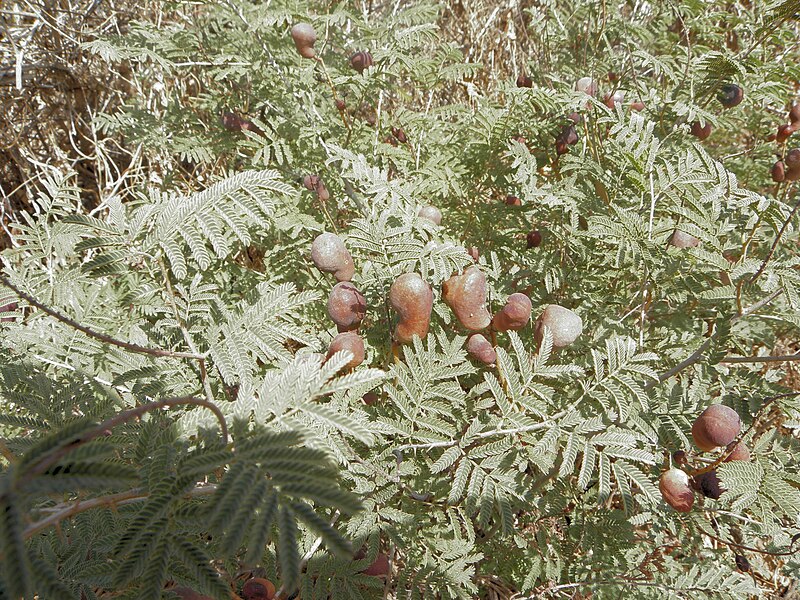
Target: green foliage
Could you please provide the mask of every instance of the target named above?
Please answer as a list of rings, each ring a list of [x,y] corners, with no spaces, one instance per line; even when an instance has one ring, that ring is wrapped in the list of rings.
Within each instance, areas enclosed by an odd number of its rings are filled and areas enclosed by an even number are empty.
[[[375,5],[236,1],[168,7],[159,23],[132,22],[124,33],[84,44],[114,71],[131,73],[131,103],[95,117],[97,159],[111,160],[110,144],[147,159],[87,209],[76,172],[41,165],[31,210],[10,226],[16,244],[2,254],[4,299],[19,303],[0,324],[0,598],[167,598],[176,584],[220,600],[240,591],[242,574],[257,573],[305,599],[580,597],[607,598],[746,598],[777,593],[798,571],[792,560],[800,505],[797,432],[800,413],[794,362],[738,362],[730,358],[797,352],[800,300],[795,182],[772,183],[769,167],[787,148],[765,139],[784,118],[798,82],[797,2],[670,3],[540,2],[514,16],[514,47],[534,87],[514,87],[515,74],[474,62],[446,32],[460,13],[427,2]],[[711,402],[724,402],[740,414],[752,460],[715,464],[723,492],[717,500],[698,495],[691,513],[677,513],[662,500],[657,482],[673,451],[686,450],[693,470],[705,466],[691,443],[691,422]],[[464,332],[442,300],[442,283],[475,261],[488,278],[488,307],[494,314],[515,291],[530,296],[535,318],[518,332],[491,332],[497,363],[488,367],[467,357]],[[353,282],[366,297],[365,363],[345,371],[350,354],[323,355],[336,331],[324,309],[334,278],[317,270],[309,258],[311,242],[322,230],[339,233],[356,263]],[[394,343],[388,292],[395,278],[418,272],[434,289],[431,333],[401,348]],[[549,303],[580,314],[584,331],[575,343],[558,350],[547,327],[538,336],[533,321]],[[288,34],[292,23],[313,23],[319,61],[300,58]],[[746,91],[740,106],[723,111],[715,94],[730,82]],[[577,142],[559,157],[554,142],[575,111]],[[347,61],[356,50],[370,50],[375,64],[359,75]],[[688,132],[692,121],[712,122],[714,135],[703,143]],[[575,81],[593,76],[602,90],[597,98],[575,91]],[[304,188],[303,176],[319,174],[331,197]],[[363,573],[382,555],[391,563],[388,578]],[[701,243],[684,249],[668,243],[677,229]],[[427,204],[443,211],[441,227],[418,215]],[[543,233],[542,246],[527,249],[524,236],[534,228]],[[627,97],[611,109],[601,98],[620,89]],[[750,560],[751,573],[736,570],[736,553]],[[496,39],[491,22],[469,25]]]

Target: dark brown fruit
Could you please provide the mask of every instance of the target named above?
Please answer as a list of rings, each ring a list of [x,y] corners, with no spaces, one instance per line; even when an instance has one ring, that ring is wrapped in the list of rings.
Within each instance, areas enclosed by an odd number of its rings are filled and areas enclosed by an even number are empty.
[[[505,306],[494,317],[492,321],[492,327],[498,331],[518,330],[523,328],[530,320],[532,307],[530,299],[525,294],[519,293],[515,293],[510,295]]]
[[[375,405],[379,401],[379,397],[376,393],[372,392],[368,392],[362,396],[362,400],[366,405],[370,406]]]
[[[685,465],[689,462],[685,451],[679,450],[672,454],[672,458],[674,463],[678,465]]]
[[[391,131],[393,136],[401,143],[407,143],[407,137],[403,129],[401,128],[392,127]]]
[[[365,347],[363,339],[357,334],[353,332],[343,332],[334,337],[329,347],[326,359],[329,359],[335,352],[346,350],[352,352],[353,358],[343,367],[349,369],[354,368],[361,364],[365,358]]]
[[[242,126],[242,119],[236,113],[230,112],[226,112],[221,114],[221,122],[223,126],[226,130],[233,131],[237,131],[241,130]]]
[[[531,78],[522,72],[518,77],[516,81],[516,85],[520,88],[532,88],[533,83]]]
[[[313,47],[316,41],[316,33],[313,27],[307,23],[298,23],[291,28],[291,35],[297,50],[300,55],[305,58],[314,58],[315,52]]]
[[[687,475],[682,469],[672,468],[663,473],[659,480],[659,487],[663,499],[676,510],[680,512],[689,512],[693,505],[695,497]]]
[[[791,123],[795,124],[800,122],[800,104],[793,104],[789,111],[788,116]]]
[[[712,131],[712,126],[710,122],[706,122],[705,125],[701,125],[699,121],[694,121],[691,126],[691,134],[698,138],[698,139],[702,141],[706,139],[711,135]]]
[[[535,328],[535,337],[537,344],[541,344],[544,334],[544,327],[548,328],[553,336],[553,348],[563,348],[571,344],[579,337],[583,329],[582,319],[574,312],[558,305],[548,305],[537,320]]]
[[[424,206],[419,210],[418,215],[420,217],[428,220],[436,224],[436,225],[440,225],[442,220],[442,214],[439,209],[434,206]]]
[[[373,65],[373,56],[367,51],[359,51],[350,56],[350,66],[360,74]]]
[[[389,563],[388,556],[383,553],[378,553],[374,562],[361,572],[366,575],[379,577],[386,576],[389,572]]]
[[[732,108],[740,104],[743,99],[743,91],[741,87],[735,84],[726,84],[721,89],[717,96],[717,98],[724,108]]]
[[[476,360],[487,365],[495,364],[496,358],[496,352],[485,336],[479,333],[473,333],[468,339],[466,345],[466,349],[469,355]]]
[[[784,161],[787,167],[791,169],[800,166],[800,148],[795,148],[788,151],[784,157]]]
[[[334,286],[330,293],[327,305],[327,311],[330,317],[338,327],[339,332],[350,331],[357,329],[366,314],[367,305],[364,297],[356,287],[351,282],[340,282]]]
[[[675,229],[670,239],[669,244],[678,248],[684,249],[699,246],[701,242],[699,239],[685,232],[678,229]]]
[[[486,276],[475,266],[470,266],[460,275],[452,275],[443,285],[443,300],[453,311],[456,317],[465,328],[471,331],[479,331],[485,329],[491,323],[491,316],[485,306],[487,293]]]
[[[741,430],[741,420],[738,414],[732,408],[719,404],[713,404],[704,410],[693,423],[692,430],[692,435],[695,443],[700,450],[709,451],[720,446],[726,446],[734,440]]]
[[[317,175],[306,175],[303,179],[303,185],[307,189],[315,192],[318,198],[322,201],[326,201],[331,197],[321,177]]]
[[[739,461],[749,461],[751,457],[749,449],[743,442],[739,442],[733,449],[732,451],[724,461],[724,462]],[[730,443],[726,449],[726,453],[730,447]]]
[[[242,590],[242,595],[244,600],[272,600],[275,594],[276,589],[272,582],[263,578],[253,578],[244,583]]]
[[[775,140],[779,143],[783,143],[787,141],[790,136],[797,130],[795,124],[783,124],[778,127],[777,132],[775,136]]]
[[[392,307],[399,315],[400,320],[395,329],[395,339],[402,344],[411,342],[415,335],[424,339],[428,333],[433,302],[433,293],[430,285],[426,282],[416,273],[406,273],[397,278],[390,288],[389,300]]]
[[[574,125],[565,125],[562,129],[559,135],[556,140],[556,143],[558,147],[570,146],[576,144],[578,141],[578,137],[577,132]]]
[[[791,181],[796,181],[800,179],[800,165],[788,168],[785,173],[786,180]]]
[[[521,206],[522,202],[520,198],[514,195],[507,195],[505,199],[505,203],[510,206]]]
[[[583,119],[582,115],[577,112],[573,112],[567,115],[567,120],[571,122],[574,125],[578,125],[582,123]]]
[[[735,562],[737,569],[743,572],[749,572],[751,568],[750,564],[747,558],[739,554],[735,554]]]
[[[771,177],[774,182],[783,182],[785,179],[785,166],[782,161],[778,161],[771,167]]]
[[[696,483],[702,494],[706,497],[714,499],[718,499],[725,490],[721,487],[720,482],[717,476],[716,469],[712,469],[712,470],[697,476],[695,478]]]
[[[533,230],[527,234],[526,239],[527,247],[528,249],[535,248],[539,247],[542,242],[542,233],[538,230]]]
[[[311,257],[314,264],[319,270],[324,272],[333,273],[338,281],[350,281],[355,273],[354,264],[351,255],[340,238],[336,235],[331,233],[325,232],[316,237],[312,245]]]

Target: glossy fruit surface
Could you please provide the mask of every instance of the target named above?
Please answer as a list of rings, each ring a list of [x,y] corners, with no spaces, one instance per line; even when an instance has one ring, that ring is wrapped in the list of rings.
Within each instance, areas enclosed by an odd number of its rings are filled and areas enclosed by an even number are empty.
[[[700,450],[709,451],[720,446],[726,446],[734,440],[741,430],[741,421],[739,415],[730,407],[720,404],[713,404],[704,410],[696,419],[692,426],[692,434],[695,444]]]
[[[574,312],[568,309],[558,305],[551,304],[546,307],[541,315],[537,320],[535,328],[535,337],[538,344],[542,342],[545,326],[549,329],[553,338],[553,348],[563,348],[574,342],[581,334],[583,330],[583,326],[582,319]]]
[[[483,334],[478,333],[474,333],[467,339],[466,348],[469,355],[474,359],[488,365],[494,364],[496,360],[496,352],[491,344]]]
[[[694,504],[695,497],[694,492],[690,485],[688,476],[682,469],[672,468],[663,473],[659,480],[659,488],[663,499],[676,510],[680,512],[689,512]]]
[[[415,335],[425,339],[428,333],[433,302],[433,295],[432,288],[417,273],[406,273],[397,278],[390,288],[389,298],[390,304],[400,317],[400,321],[395,328],[395,339],[402,344],[411,342]]]
[[[533,230],[528,233],[526,237],[526,244],[528,249],[539,247],[541,244],[543,239],[542,234],[539,230]]]
[[[771,167],[771,177],[774,182],[783,182],[785,179],[785,166],[782,161],[778,161]]]
[[[335,234],[325,232],[316,237],[312,244],[311,255],[312,261],[317,268],[321,271],[331,273],[335,276],[338,281],[349,281],[353,277],[355,270],[352,258],[343,241]]]
[[[353,332],[345,332],[337,335],[331,342],[327,355],[328,359],[337,352],[345,350],[350,351],[354,357],[349,362],[345,364],[344,368],[354,368],[362,363],[365,358],[365,347],[363,339],[357,334]]]
[[[453,311],[456,317],[465,328],[471,331],[479,331],[488,327],[491,321],[491,316],[485,305],[487,293],[486,276],[475,266],[470,266],[460,275],[452,275],[443,285],[443,300]]]
[[[741,87],[735,84],[727,84],[722,87],[717,96],[717,98],[724,108],[733,108],[742,102],[743,98],[743,91]]]
[[[791,135],[796,132],[797,128],[794,124],[783,124],[778,127],[775,138],[778,143],[782,143],[786,142]]]
[[[365,298],[357,288],[350,282],[340,282],[334,286],[330,293],[327,305],[327,313],[337,326],[340,332],[349,331],[357,329],[366,314],[367,307]]]

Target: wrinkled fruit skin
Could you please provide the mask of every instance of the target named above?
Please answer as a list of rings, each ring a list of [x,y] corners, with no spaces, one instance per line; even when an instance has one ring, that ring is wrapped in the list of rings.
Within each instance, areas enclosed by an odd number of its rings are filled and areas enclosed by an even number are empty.
[[[389,563],[388,556],[383,553],[379,553],[376,557],[375,561],[372,564],[362,571],[363,574],[370,576],[376,576],[378,577],[387,575],[389,572]]]
[[[688,248],[700,246],[700,240],[697,238],[689,234],[678,229],[675,229],[669,241],[670,245],[683,249]]]
[[[343,367],[349,369],[355,368],[363,362],[365,358],[365,348],[363,339],[357,334],[353,332],[345,332],[337,335],[331,342],[326,358],[328,359],[338,351],[347,350],[351,352],[354,357]]]
[[[538,230],[533,230],[527,234],[526,239],[527,248],[530,249],[535,248],[540,246],[542,242],[542,233]]]
[[[439,209],[434,206],[425,206],[420,209],[418,213],[418,217],[426,219],[432,222],[437,225],[440,225],[442,220],[442,214]]]
[[[742,88],[735,84],[725,84],[720,91],[717,97],[720,103],[726,108],[732,108],[740,104],[743,99],[743,92]]]
[[[305,58],[315,58],[315,53],[313,46],[316,41],[316,33],[313,27],[307,23],[298,23],[291,28],[291,35],[297,50],[300,55]]]
[[[689,512],[693,505],[695,497],[694,493],[689,483],[689,479],[686,473],[680,469],[672,468],[662,474],[659,481],[659,488],[665,502],[680,512]]]
[[[714,499],[718,499],[725,490],[720,486],[720,482],[717,476],[716,469],[715,469],[694,477],[695,480],[702,494],[706,497]]]
[[[537,344],[541,345],[545,326],[550,329],[553,339],[553,348],[563,348],[574,342],[582,332],[583,326],[581,318],[574,312],[558,305],[548,305],[537,320],[535,330],[535,337]]]
[[[373,56],[367,51],[360,51],[353,54],[350,58],[350,66],[360,74],[365,70],[373,65]]]
[[[340,238],[336,235],[331,233],[325,232],[316,237],[312,244],[311,257],[314,264],[319,270],[324,272],[333,273],[337,280],[341,282],[351,280],[354,274],[354,264],[351,255]]]
[[[709,451],[720,446],[726,446],[734,440],[741,430],[741,420],[738,414],[732,408],[719,404],[714,404],[705,409],[694,422],[692,428],[692,435],[695,443],[700,450]]]
[[[485,306],[487,291],[485,275],[474,265],[465,270],[462,275],[452,275],[443,285],[443,300],[453,311],[459,322],[467,329],[471,331],[480,331],[488,327],[491,321],[491,316]]]
[[[777,161],[773,166],[771,170],[771,177],[774,182],[783,182],[785,179],[785,167],[783,161]]]
[[[697,138],[702,141],[706,139],[711,135],[712,131],[712,126],[710,122],[706,122],[705,125],[701,125],[699,121],[694,121],[691,126],[691,134]]]
[[[400,344],[410,343],[415,335],[424,340],[428,332],[433,304],[433,295],[432,288],[417,273],[406,273],[397,278],[390,288],[389,300],[392,307],[400,316],[400,320],[395,329],[395,338]]]
[[[181,600],[213,600],[208,596],[203,595],[195,591],[190,588],[182,586],[177,586],[169,590],[178,595]]]
[[[733,449],[733,451],[725,458],[724,462],[739,461],[750,461],[751,456],[749,449],[743,442],[739,442]]]
[[[496,358],[496,352],[490,343],[483,334],[475,333],[468,338],[466,345],[466,349],[469,355],[476,360],[487,365],[495,364]]]
[[[351,282],[340,282],[334,286],[330,293],[327,305],[328,314],[337,326],[340,332],[351,331],[357,329],[366,314],[367,305],[364,297],[356,287]]]
[[[272,600],[275,594],[276,590],[275,586],[269,580],[261,578],[252,578],[245,583],[242,589],[242,595],[244,600]]]
[[[514,293],[509,297],[505,306],[494,317],[492,321],[493,328],[498,331],[518,330],[523,328],[529,322],[531,314],[532,306],[530,299],[525,294],[519,293]]]
[[[520,74],[517,79],[516,82],[517,87],[522,88],[532,88],[533,83],[531,78],[525,74]]]

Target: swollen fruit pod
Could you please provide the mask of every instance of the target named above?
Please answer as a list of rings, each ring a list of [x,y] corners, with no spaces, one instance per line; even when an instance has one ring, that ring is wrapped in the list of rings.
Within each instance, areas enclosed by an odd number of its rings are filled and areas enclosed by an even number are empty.
[[[730,450],[730,454],[724,459],[724,462],[739,461],[750,461],[750,452],[748,447],[742,442],[738,442],[732,450],[730,448],[731,444],[730,443],[726,449],[726,453]]]
[[[553,340],[553,347],[558,348],[562,348],[571,344],[579,337],[582,332],[583,326],[581,318],[574,312],[558,305],[548,305],[537,320],[535,330],[535,339],[540,345],[544,335],[544,328],[546,327],[550,330]]]
[[[333,273],[338,281],[349,281],[353,277],[355,269],[351,255],[340,238],[336,235],[331,233],[325,232],[316,237],[312,244],[311,257],[314,264],[319,270],[324,272]]]
[[[720,446],[726,446],[734,440],[741,430],[741,421],[739,416],[732,408],[719,404],[714,404],[705,409],[698,417],[692,425],[692,435],[695,443],[700,450],[709,451]]]
[[[596,82],[590,77],[582,77],[576,82],[575,89],[580,92],[584,93],[591,96],[596,96],[598,90],[598,86]]]
[[[411,342],[415,335],[425,339],[429,329],[433,300],[433,293],[430,285],[426,282],[416,273],[406,273],[397,278],[390,288],[389,299],[392,308],[398,313],[400,320],[395,329],[395,339],[402,344]]]
[[[695,481],[702,494],[706,497],[714,499],[718,499],[725,490],[721,485],[717,475],[716,468],[695,477]]]
[[[483,334],[475,333],[468,338],[466,345],[466,350],[471,357],[478,361],[488,365],[494,364],[496,360],[496,353],[491,344]]]
[[[352,359],[344,365],[344,368],[354,368],[362,363],[365,358],[365,347],[363,339],[357,334],[353,332],[343,332],[334,337],[330,345],[326,358],[328,359],[337,352],[347,350],[353,355]]]
[[[697,138],[702,141],[706,139],[711,135],[712,131],[712,126],[710,122],[707,122],[702,126],[699,121],[694,121],[691,126],[691,134]]]
[[[263,578],[250,578],[244,585],[242,589],[242,595],[244,600],[272,600],[275,594],[276,589],[272,582]]]
[[[460,275],[452,275],[443,285],[443,300],[453,311],[459,322],[467,329],[471,331],[479,331],[488,327],[491,321],[491,316],[485,306],[487,293],[486,276],[475,266],[470,266]]]
[[[531,314],[532,307],[530,299],[525,294],[519,293],[515,293],[510,295],[505,306],[494,317],[492,321],[493,328],[498,331],[518,330],[523,328],[529,322]]]
[[[693,505],[695,497],[694,493],[690,485],[688,476],[682,469],[672,468],[662,474],[659,481],[659,487],[663,500],[679,512],[689,512]]]
[[[367,305],[364,297],[358,289],[350,282],[340,282],[334,286],[330,293],[327,305],[327,311],[330,317],[338,327],[339,332],[350,331],[358,328],[366,313]]]
[[[373,56],[367,51],[360,51],[353,54],[350,58],[350,66],[360,74],[365,70],[373,65]]]
[[[541,232],[538,230],[533,230],[528,233],[526,237],[526,245],[528,249],[539,247],[541,245],[543,237]]]
[[[777,161],[773,166],[771,170],[771,177],[774,182],[783,182],[785,179],[785,164],[781,161]]]
[[[297,50],[300,55],[305,58],[315,58],[315,51],[313,47],[316,41],[316,33],[313,27],[307,23],[298,23],[291,28],[291,35]]]
[[[717,98],[724,108],[732,108],[740,104],[743,99],[743,91],[741,87],[735,84],[726,84],[721,89],[717,96]]]
[[[378,553],[374,562],[361,572],[365,575],[379,577],[386,576],[389,572],[389,568],[390,568],[388,556],[383,553]]]
[[[518,77],[516,81],[516,86],[520,88],[532,88],[533,83],[531,78],[527,74],[521,73]]]
[[[437,225],[440,225],[442,220],[442,214],[439,209],[434,206],[425,206],[420,209],[418,213],[418,217],[426,219],[432,222]]]
[[[688,248],[700,246],[700,240],[697,238],[685,232],[678,229],[675,229],[669,241],[670,245],[683,249]]]

